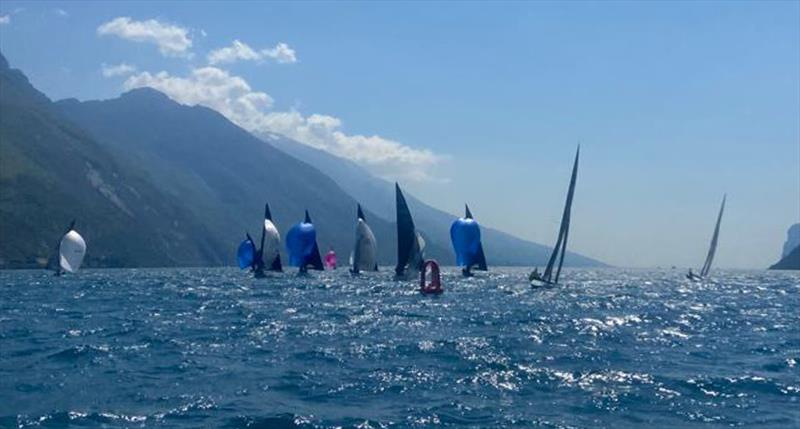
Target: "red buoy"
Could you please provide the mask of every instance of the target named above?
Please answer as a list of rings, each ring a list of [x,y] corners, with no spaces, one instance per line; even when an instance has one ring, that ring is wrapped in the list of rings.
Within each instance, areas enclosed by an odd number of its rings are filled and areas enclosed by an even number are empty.
[[[434,260],[426,260],[421,271],[420,278],[420,292],[426,294],[439,294],[443,292],[442,285],[441,287],[440,271],[438,263]],[[426,276],[430,268],[431,281],[427,283]]]

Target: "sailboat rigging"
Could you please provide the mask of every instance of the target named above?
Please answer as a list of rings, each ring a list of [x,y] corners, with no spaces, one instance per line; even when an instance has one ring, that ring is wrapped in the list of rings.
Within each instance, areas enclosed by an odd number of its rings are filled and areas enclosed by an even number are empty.
[[[536,268],[529,276],[532,285],[537,286],[554,285],[558,283],[566,251],[571,217],[571,209],[575,187],[579,162],[580,145],[576,152],[570,182],[560,226],[558,238],[552,252],[547,265],[543,274],[540,274]],[[557,260],[558,264],[554,275],[553,270]]]
[[[723,198],[718,215],[715,227],[710,244],[706,259],[699,275],[694,273],[690,269],[688,274],[686,276],[689,280],[698,281],[703,280],[709,274],[715,255],[718,242],[720,227],[726,201],[726,194]]]

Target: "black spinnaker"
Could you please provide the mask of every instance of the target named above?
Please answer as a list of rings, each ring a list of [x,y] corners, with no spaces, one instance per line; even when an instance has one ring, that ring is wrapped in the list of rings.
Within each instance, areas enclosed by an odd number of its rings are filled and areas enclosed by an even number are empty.
[[[398,277],[405,276],[407,268],[413,269],[419,271],[423,260],[424,241],[417,232],[406,201],[398,184],[396,182],[396,220],[397,228],[398,260],[395,272]]]

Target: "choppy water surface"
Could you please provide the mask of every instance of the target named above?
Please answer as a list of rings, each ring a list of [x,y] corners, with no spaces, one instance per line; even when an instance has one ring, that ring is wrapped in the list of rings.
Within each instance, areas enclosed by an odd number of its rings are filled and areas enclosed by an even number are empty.
[[[187,269],[181,270],[90,270],[60,278],[33,271],[0,273],[0,427],[421,427],[433,425],[475,427],[711,427],[750,426],[785,428],[800,426],[800,275],[783,272],[717,272],[713,283],[689,284],[678,271],[567,270],[565,286],[533,291],[526,283],[524,270],[500,269],[466,280],[447,270],[444,295],[432,298],[415,292],[415,283],[392,281],[390,271],[354,278],[342,270],[297,278],[293,273],[256,281],[233,269]]]

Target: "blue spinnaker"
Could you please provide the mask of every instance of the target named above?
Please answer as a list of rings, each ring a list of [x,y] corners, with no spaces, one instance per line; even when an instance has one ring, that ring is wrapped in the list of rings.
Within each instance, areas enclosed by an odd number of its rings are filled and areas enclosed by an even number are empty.
[[[289,265],[300,267],[306,265],[312,257],[315,250],[316,240],[316,230],[312,223],[302,222],[293,226],[288,232],[286,238],[286,248],[289,254]]]
[[[478,224],[474,219],[468,218],[459,218],[453,222],[450,229],[451,239],[456,255],[457,265],[460,266],[468,267],[479,263],[479,255],[481,247],[480,229]]]
[[[246,239],[241,242],[238,248],[237,252],[237,256],[238,264],[241,269],[245,269],[252,266],[255,259],[255,255],[256,251],[254,243],[250,239]]]

